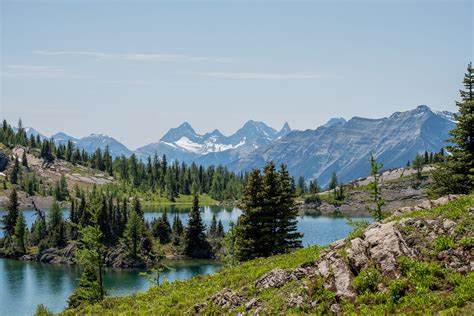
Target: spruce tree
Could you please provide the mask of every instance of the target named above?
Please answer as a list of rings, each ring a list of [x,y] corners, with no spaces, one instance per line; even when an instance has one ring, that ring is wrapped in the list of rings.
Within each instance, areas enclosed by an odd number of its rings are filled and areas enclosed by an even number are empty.
[[[13,188],[11,192],[9,197],[9,201],[7,205],[7,214],[3,216],[2,221],[2,227],[7,237],[12,236],[13,236],[15,228],[15,224],[16,224],[19,213],[19,204],[17,192],[15,188]]]
[[[305,180],[303,176],[300,176],[298,179],[296,193],[297,195],[302,196],[307,192],[306,187]]]
[[[161,244],[166,244],[170,242],[171,240],[171,227],[168,220],[167,216],[167,212],[166,209],[165,209],[160,217],[153,222],[152,227],[153,236],[158,237]]]
[[[141,205],[140,201],[136,196],[133,200],[132,205],[132,210],[133,210],[137,213],[140,218],[143,218],[144,214]]]
[[[217,233],[217,221],[216,216],[214,213],[211,222],[211,224],[208,233],[208,235],[212,238],[216,237]]]
[[[224,241],[225,248],[227,251],[227,256],[226,256],[230,262],[231,265],[235,265],[236,261],[236,248],[237,234],[235,225],[233,221],[232,220],[229,224],[229,231],[225,234]]]
[[[16,223],[14,229],[14,238],[16,251],[21,254],[24,254],[26,251],[26,246],[25,248],[26,240],[26,226],[25,219],[23,213],[24,212],[19,212]]]
[[[18,158],[15,158],[13,168],[10,177],[10,182],[13,184],[18,184],[20,179],[20,175],[21,171],[19,163]]]
[[[278,173],[278,201],[275,208],[276,212],[275,216],[277,219],[276,223],[275,236],[276,237],[274,253],[284,253],[302,246],[301,241],[302,235],[297,230],[297,221],[298,211],[295,206],[293,190],[292,189],[292,180],[284,164],[282,164]]]
[[[225,234],[224,229],[224,227],[221,220],[218,221],[217,229],[216,233],[217,237],[222,238],[223,238]]]
[[[22,166],[26,168],[28,168],[28,163],[26,154],[26,150],[23,150],[22,159]]]
[[[417,180],[422,180],[422,173],[424,162],[424,161],[423,157],[419,154],[418,153],[412,163],[413,168],[416,170],[416,176]]]
[[[61,247],[66,244],[65,231],[63,216],[62,212],[58,204],[54,202],[51,207],[48,213],[48,227],[50,247]]]
[[[374,154],[370,154],[369,160],[371,167],[371,174],[374,178],[373,182],[369,183],[369,188],[371,192],[372,199],[375,206],[375,208],[369,210],[373,217],[377,220],[383,220],[382,207],[384,205],[384,201],[381,196],[380,181],[380,169],[383,168],[383,164],[378,164],[373,155]]]
[[[175,214],[173,222],[172,229],[173,234],[180,236],[183,234],[184,230],[184,228],[181,220],[178,214]]]
[[[173,241],[173,245],[177,246],[181,244],[181,238],[184,232],[184,228],[182,222],[179,217],[177,213],[174,217],[172,228]]]
[[[128,243],[131,248],[131,252],[132,256],[137,257],[138,253],[140,242],[144,232],[144,228],[143,221],[139,214],[135,210],[131,210],[130,215],[128,219],[124,233],[124,235]]]
[[[240,261],[249,260],[257,257],[262,256],[262,248],[259,241],[262,233],[261,229],[265,226],[265,222],[261,214],[263,202],[262,193],[262,178],[260,170],[256,169],[251,171],[248,177],[247,183],[244,188],[239,207],[241,208],[243,213],[239,218],[236,227],[236,247],[235,256]]]
[[[103,286],[103,275],[102,271],[104,262],[104,247],[100,241],[102,234],[97,224],[97,217],[92,209],[92,221],[94,226],[89,226],[83,227],[79,230],[80,238],[78,242],[79,247],[75,255],[75,261],[84,268],[83,269],[78,286],[68,300],[68,304],[71,308],[79,306],[82,303],[87,303],[92,304],[100,301],[104,298],[105,294]]]
[[[448,146],[447,150],[450,154],[445,159],[446,161],[439,164],[439,168],[433,173],[434,183],[433,189],[437,194],[458,193],[465,194],[471,192],[474,188],[474,70],[470,62],[463,80],[464,90],[460,90],[461,101],[456,103],[459,109],[459,114],[455,114],[456,126],[450,132],[451,137],[449,141],[452,145]]]
[[[294,188],[292,179],[287,172],[286,167],[282,165],[280,171],[276,172],[274,164],[270,161],[264,169],[263,175],[257,170],[253,170],[250,174],[242,196],[240,207],[242,208],[243,212],[239,219],[237,226],[237,237],[236,241],[237,247],[236,255],[239,260],[248,260],[254,258],[268,256],[289,251],[296,248],[301,247],[301,235],[297,231],[297,211],[294,206]]]
[[[193,201],[193,205],[190,212],[189,216],[188,225],[186,229],[185,236],[185,248],[184,250],[186,255],[192,258],[212,258],[213,256],[210,245],[206,238],[205,231],[206,230],[201,218],[199,204],[199,200],[197,195],[195,195]]]

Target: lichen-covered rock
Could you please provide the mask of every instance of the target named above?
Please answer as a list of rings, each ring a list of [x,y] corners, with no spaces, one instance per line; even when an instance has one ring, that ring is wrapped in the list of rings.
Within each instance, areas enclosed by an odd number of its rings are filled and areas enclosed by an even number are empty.
[[[413,253],[407,245],[401,234],[395,227],[395,223],[392,222],[388,223],[377,223],[371,226],[364,234],[364,239],[368,244],[368,252],[373,262],[379,267],[383,274],[397,274],[396,263],[396,258],[400,256],[413,256]]]
[[[347,251],[347,257],[351,266],[352,270],[358,273],[363,269],[366,268],[369,262],[369,259],[366,252],[369,245],[366,241],[360,238],[356,238],[351,241],[351,247]]]
[[[339,258],[334,258],[331,264],[331,268],[334,279],[334,283],[336,296],[343,298],[351,299],[351,300],[355,299],[356,295],[355,291],[352,285],[352,279],[353,275],[348,266],[346,262]]]
[[[245,301],[245,299],[239,294],[227,288],[224,288],[223,290],[214,295],[211,299],[212,302],[217,305],[223,308],[231,308],[236,307],[242,305]]]
[[[273,270],[266,274],[255,282],[255,286],[259,289],[273,288],[277,288],[293,280],[294,279],[292,275],[291,271],[277,268]]]

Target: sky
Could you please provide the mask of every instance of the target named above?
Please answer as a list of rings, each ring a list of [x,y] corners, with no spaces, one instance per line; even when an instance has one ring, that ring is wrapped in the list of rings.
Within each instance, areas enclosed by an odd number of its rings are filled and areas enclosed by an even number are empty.
[[[473,59],[474,44],[473,29],[473,1],[205,1],[74,1],[14,1],[0,0],[0,44],[1,48],[0,117],[14,124],[21,118],[25,126],[31,126],[48,136],[59,131],[79,138],[96,132],[111,135],[132,149],[156,141],[170,129],[187,121],[201,134],[217,128],[228,136],[250,119],[264,122],[279,130],[286,121],[294,129],[314,129],[333,117],[350,118],[354,116],[377,118],[425,104],[435,109],[454,111],[466,65]]]

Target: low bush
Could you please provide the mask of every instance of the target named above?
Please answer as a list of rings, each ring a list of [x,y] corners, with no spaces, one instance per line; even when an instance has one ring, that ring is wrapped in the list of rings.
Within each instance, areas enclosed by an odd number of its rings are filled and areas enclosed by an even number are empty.
[[[434,246],[434,250],[437,254],[438,253],[445,250],[453,249],[455,246],[455,242],[454,237],[446,236],[440,236],[433,240]]]
[[[381,282],[381,276],[378,270],[374,268],[368,268],[361,271],[358,276],[353,279],[353,285],[359,294],[363,294],[367,292],[374,293],[377,289],[378,284]]]

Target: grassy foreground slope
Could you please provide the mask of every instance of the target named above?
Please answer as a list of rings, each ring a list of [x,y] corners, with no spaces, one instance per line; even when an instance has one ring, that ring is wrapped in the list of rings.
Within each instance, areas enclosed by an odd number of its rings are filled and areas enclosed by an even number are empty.
[[[336,242],[324,248],[310,247],[287,254],[255,260],[231,267],[226,267],[216,274],[166,284],[152,288],[147,292],[125,297],[109,298],[97,304],[63,312],[70,315],[77,314],[172,314],[195,313],[212,314],[245,312],[266,314],[281,313],[342,314],[431,314],[439,312],[443,314],[472,314],[474,306],[474,195],[459,197],[450,197],[399,210],[383,222],[375,223],[364,229],[358,229],[347,238]]]

